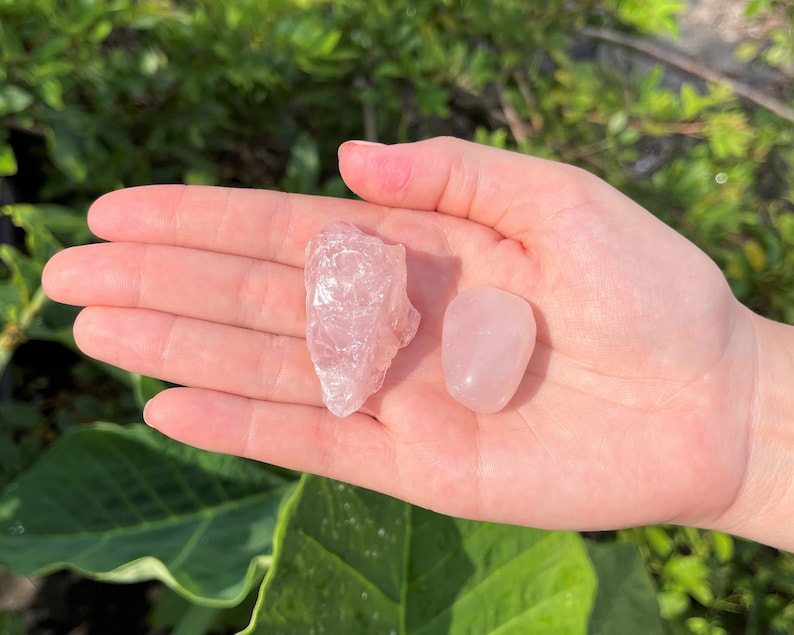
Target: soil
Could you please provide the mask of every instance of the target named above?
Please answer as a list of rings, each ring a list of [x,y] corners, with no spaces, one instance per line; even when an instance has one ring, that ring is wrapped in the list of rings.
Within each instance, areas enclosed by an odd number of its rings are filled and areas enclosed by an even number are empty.
[[[88,580],[70,572],[59,572],[45,577],[29,579],[15,576],[0,570],[0,611],[9,610],[23,616],[29,635],[165,635],[165,631],[151,629],[147,623],[152,603],[159,594],[160,583],[144,583],[124,585],[108,584]]]
[[[764,39],[772,29],[782,26],[785,22],[783,15],[768,17],[761,19],[750,19],[744,15],[748,0],[690,0],[690,8],[681,23],[701,29],[705,28],[714,32],[722,42],[735,44],[748,39]]]
[[[734,52],[738,45],[749,40],[763,40],[774,29],[783,26],[786,20],[783,14],[766,15],[762,18],[746,18],[744,13],[748,0],[689,0],[690,9],[679,20],[681,34],[680,38],[670,43],[671,47],[677,49],[710,68],[751,84],[774,83],[781,80],[780,75],[736,60]],[[785,74],[794,73],[794,68]]]

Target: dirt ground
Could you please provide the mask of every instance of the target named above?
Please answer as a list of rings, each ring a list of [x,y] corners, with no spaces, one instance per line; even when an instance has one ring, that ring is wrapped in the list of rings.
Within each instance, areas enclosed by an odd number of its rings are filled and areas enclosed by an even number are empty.
[[[749,0],[689,0],[690,8],[684,17],[683,23],[699,28],[707,28],[714,31],[723,42],[734,44],[749,39],[762,39],[768,34],[770,30],[784,23],[783,17],[752,20],[745,17],[744,12]]]
[[[84,579],[70,572],[60,572],[49,576],[30,579],[15,576],[0,570],[0,610],[12,610],[25,618],[27,635],[160,635],[163,633],[150,628],[147,622],[152,602],[159,590],[159,583],[144,583],[128,585],[105,584]]]

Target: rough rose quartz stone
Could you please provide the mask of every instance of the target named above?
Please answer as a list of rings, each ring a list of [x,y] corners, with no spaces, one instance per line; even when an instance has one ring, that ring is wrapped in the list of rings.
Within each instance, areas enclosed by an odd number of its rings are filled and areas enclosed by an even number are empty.
[[[326,406],[335,416],[344,417],[358,410],[368,397],[380,389],[388,369],[399,348],[408,344],[416,333],[421,317],[407,297],[406,288],[407,275],[404,246],[400,245],[386,245],[379,238],[365,234],[349,223],[336,220],[331,222],[306,246],[305,271],[307,326],[307,343],[315,370],[320,381]]]
[[[473,411],[485,414],[497,412],[504,408],[514,395],[522,379],[535,346],[536,325],[530,305],[521,297],[497,288],[485,287],[466,290],[450,302],[444,316],[442,335],[442,364],[448,391],[455,400]]]

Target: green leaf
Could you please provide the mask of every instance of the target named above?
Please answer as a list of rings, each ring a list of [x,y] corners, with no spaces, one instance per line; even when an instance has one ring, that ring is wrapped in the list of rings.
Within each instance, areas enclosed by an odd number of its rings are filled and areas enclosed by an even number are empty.
[[[664,574],[676,582],[695,599],[705,606],[708,606],[715,600],[708,581],[709,573],[709,567],[697,556],[679,556],[670,558],[664,566]]]
[[[748,40],[743,42],[739,43],[734,52],[734,57],[740,62],[745,63],[749,63],[756,59],[761,49],[761,42]]]
[[[688,596],[684,592],[676,591],[661,591],[658,595],[661,616],[667,620],[672,620],[678,617],[686,611],[687,611],[691,603]]]
[[[188,635],[195,635],[199,633],[223,631],[233,628],[236,632],[247,626],[254,608],[258,593],[258,589],[253,589],[245,599],[239,604],[230,608],[205,607],[191,603],[166,587],[160,594],[149,615],[149,624],[153,629],[166,631],[174,635],[181,633]]]
[[[9,611],[0,611],[0,635],[24,635],[27,631],[25,621],[18,615]]]
[[[20,430],[0,425],[0,489],[15,478],[23,471],[41,454],[43,442],[38,435],[34,433],[20,434]]]
[[[710,534],[712,540],[714,553],[719,563],[727,563],[733,558],[734,552],[734,540],[730,535],[715,531]]]
[[[290,156],[286,168],[286,174],[284,180],[285,189],[300,193],[315,193],[318,181],[320,168],[319,154],[317,145],[313,138],[307,133],[300,133],[292,146]]]
[[[682,108],[682,119],[687,120],[691,120],[700,115],[703,110],[709,103],[710,99],[701,95],[690,83],[685,83],[681,86],[680,93]]]
[[[16,86],[10,85],[0,86],[0,117],[20,112],[26,109],[34,100],[33,96],[28,92]]]
[[[619,135],[627,126],[629,122],[628,114],[624,111],[617,111],[609,119],[607,125],[607,133],[611,136]]]
[[[618,15],[622,21],[635,26],[644,31],[657,34],[672,36],[677,36],[679,32],[676,16],[686,11],[686,3],[680,0],[657,0],[650,2],[643,0],[613,0],[610,4],[616,5]]]
[[[131,381],[136,402],[140,408],[143,408],[150,399],[168,387],[167,383],[159,379],[145,376],[135,373],[130,373]]]
[[[88,175],[87,157],[84,150],[85,142],[83,136],[79,129],[86,124],[84,117],[76,108],[65,108],[56,112],[51,112],[51,133],[48,138],[51,150],[51,157],[57,168],[73,181],[79,183],[84,182]]]
[[[37,215],[32,218],[36,227],[45,226],[58,242],[68,245],[82,244],[96,240],[86,224],[86,213],[72,208],[53,204],[38,204],[34,206],[14,206],[18,208],[34,207]],[[56,247],[61,248],[57,243],[53,242]]]
[[[70,40],[66,37],[60,36],[50,38],[31,52],[31,57],[36,66],[44,65],[53,60],[58,60],[66,58],[66,54],[70,44]]]
[[[747,17],[752,17],[763,11],[768,10],[774,0],[750,0],[747,4],[745,8],[744,15]]]
[[[17,161],[13,149],[9,144],[5,143],[0,145],[0,177],[11,176],[17,173],[18,167]]]
[[[622,635],[630,633],[641,633],[645,635],[662,635],[663,631],[655,590],[636,547],[627,543],[597,543],[587,542],[587,548],[597,573],[598,583],[598,591],[590,620],[589,635]]]
[[[643,530],[649,545],[655,553],[663,557],[667,557],[672,553],[674,546],[674,541],[663,526],[649,526]]]
[[[279,508],[294,490],[292,483],[251,461],[202,451],[177,443],[140,424],[123,428],[109,423],[77,428],[53,446],[32,468],[6,487],[0,498],[0,565],[20,575],[37,575],[68,567],[94,578],[124,582],[159,578],[192,602],[215,606],[232,606],[240,601],[268,563]]]
[[[29,302],[39,285],[42,264],[35,261],[11,244],[0,244],[0,261],[7,267],[11,274],[11,282],[19,294],[22,304]],[[10,291],[3,294],[3,300],[8,301],[12,296]]]
[[[545,531],[456,519],[432,513],[376,493],[307,475],[285,514],[271,568],[262,587],[252,622],[245,634],[269,634],[344,633],[348,635],[379,633],[427,635],[439,633],[560,634],[585,632],[595,590],[595,577],[582,540],[577,534]]]
[[[27,402],[19,401],[9,400],[0,402],[0,427],[8,429],[27,429],[32,428],[40,422],[40,414],[38,410],[34,405]]]
[[[753,140],[754,132],[749,126],[747,119],[742,112],[725,112],[712,114],[707,121],[705,130],[710,146],[717,158],[739,158],[747,156],[748,149]]]
[[[76,352],[79,351],[74,340],[72,327],[75,319],[82,308],[57,303],[48,299],[42,306],[38,319],[34,320],[27,332],[28,338],[56,342]],[[124,380],[129,381],[129,374],[124,371],[119,371],[126,375]]]
[[[64,108],[63,93],[63,88],[60,82],[55,79],[46,79],[40,83],[40,95],[45,104],[55,110],[61,110]]]
[[[99,20],[92,29],[89,36],[89,39],[94,42],[103,42],[113,30],[113,23],[109,20]]]
[[[13,281],[3,281],[0,285],[0,324],[4,324],[16,319],[22,304],[24,303],[23,292],[15,285]]]
[[[218,614],[222,609],[215,607],[210,607],[194,604],[190,604],[175,628],[171,631],[171,635],[194,635],[208,633],[211,629],[218,618]]]
[[[44,263],[62,247],[49,230],[46,215],[50,206],[39,206],[24,204],[3,206],[0,210],[2,213],[9,216],[13,224],[25,231],[25,244],[28,251],[39,267],[43,267]]]
[[[184,183],[188,185],[215,185],[217,182],[217,175],[198,169],[191,169],[186,171],[183,177]]]
[[[690,617],[685,622],[687,632],[693,635],[728,635],[727,631],[720,627],[712,624],[710,621],[705,618],[699,617]]]

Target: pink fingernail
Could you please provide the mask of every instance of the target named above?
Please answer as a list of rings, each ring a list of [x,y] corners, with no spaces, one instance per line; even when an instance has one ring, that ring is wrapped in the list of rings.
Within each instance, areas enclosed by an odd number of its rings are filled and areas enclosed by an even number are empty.
[[[374,147],[387,145],[382,143],[364,140],[351,140],[342,144],[343,146],[348,145],[353,145],[361,147]]]

